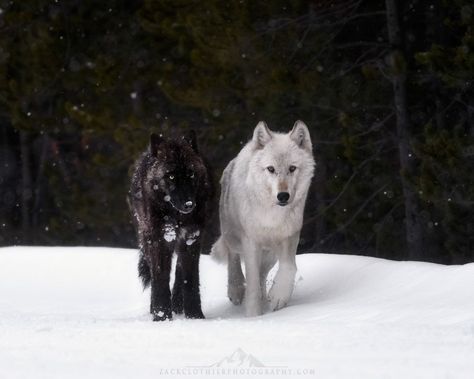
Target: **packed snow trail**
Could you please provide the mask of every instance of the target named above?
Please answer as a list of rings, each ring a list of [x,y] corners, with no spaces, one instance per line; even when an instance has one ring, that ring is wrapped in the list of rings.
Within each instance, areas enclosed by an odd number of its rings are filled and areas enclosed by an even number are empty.
[[[397,262],[358,256],[330,255],[311,255],[297,256],[298,271],[295,292],[287,308],[255,318],[245,318],[241,307],[233,306],[226,297],[226,268],[203,255],[201,262],[202,302],[206,320],[188,320],[178,316],[171,322],[152,322],[149,313],[149,290],[143,292],[137,274],[137,252],[133,250],[98,248],[37,248],[14,247],[0,249],[0,378],[147,378],[214,377],[378,378],[473,378],[474,371],[474,265],[448,266],[414,262]]]

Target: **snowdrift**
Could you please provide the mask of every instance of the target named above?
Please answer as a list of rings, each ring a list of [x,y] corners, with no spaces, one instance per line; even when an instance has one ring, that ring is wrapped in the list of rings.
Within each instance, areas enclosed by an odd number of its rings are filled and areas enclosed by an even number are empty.
[[[226,268],[203,256],[201,261],[202,301],[206,320],[187,320],[179,316],[173,322],[153,323],[148,313],[149,292],[142,289],[136,273],[137,252],[133,250],[98,248],[0,248],[0,378],[103,378],[220,377],[400,378],[472,378],[474,371],[474,265],[448,266],[414,262],[395,262],[359,256],[327,255],[297,256],[298,271],[295,292],[287,308],[255,318],[244,318],[242,309],[231,304],[226,297]]]

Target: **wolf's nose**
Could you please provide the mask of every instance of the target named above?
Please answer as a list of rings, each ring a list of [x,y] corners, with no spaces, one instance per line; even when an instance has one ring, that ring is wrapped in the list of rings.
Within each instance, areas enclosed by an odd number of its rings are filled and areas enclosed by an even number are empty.
[[[281,192],[277,194],[277,198],[280,203],[284,203],[288,202],[289,198],[290,198],[290,194],[287,192]]]

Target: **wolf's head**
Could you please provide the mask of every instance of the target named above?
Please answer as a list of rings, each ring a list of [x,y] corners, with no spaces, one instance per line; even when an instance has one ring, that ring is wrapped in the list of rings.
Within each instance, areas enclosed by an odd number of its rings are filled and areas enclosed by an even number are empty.
[[[307,126],[301,121],[296,121],[291,131],[287,135],[270,131],[264,122],[259,122],[254,131],[251,143],[253,154],[250,173],[248,179],[254,183],[261,192],[258,196],[262,201],[281,206],[287,206],[305,199],[313,174],[315,162],[313,158],[311,138]]]
[[[209,184],[209,180],[204,162],[198,153],[196,139],[194,132],[190,132],[188,135],[176,140],[167,140],[153,133],[150,137],[150,153],[153,158],[153,163],[148,171],[145,185],[148,193],[152,194],[152,196],[158,204],[168,203],[176,210],[183,214],[191,213],[195,208],[199,191],[206,191]]]

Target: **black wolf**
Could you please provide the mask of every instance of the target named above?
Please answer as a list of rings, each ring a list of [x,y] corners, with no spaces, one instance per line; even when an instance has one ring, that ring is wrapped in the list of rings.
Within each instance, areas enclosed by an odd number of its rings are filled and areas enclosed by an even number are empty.
[[[129,194],[129,203],[137,233],[140,251],[138,271],[145,287],[151,284],[151,300],[150,311],[155,322],[172,318],[172,311],[176,313],[184,313],[187,318],[204,318],[201,308],[199,281],[200,237],[209,212],[209,203],[213,194],[213,188],[208,167],[198,151],[194,131],[180,139],[165,139],[155,134],[151,134],[149,149],[143,153],[136,163]],[[171,295],[169,282],[173,251],[177,253],[177,261],[174,286]]]

